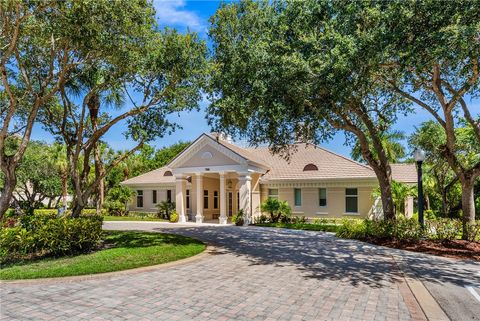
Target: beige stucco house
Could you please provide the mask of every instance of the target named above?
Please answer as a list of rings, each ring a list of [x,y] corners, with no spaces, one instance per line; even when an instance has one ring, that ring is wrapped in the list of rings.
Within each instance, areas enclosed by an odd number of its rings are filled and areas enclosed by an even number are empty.
[[[248,223],[261,214],[260,205],[268,196],[288,201],[294,215],[312,217],[366,217],[378,214],[382,206],[372,198],[372,191],[379,185],[372,168],[317,146],[306,144],[295,144],[288,160],[283,157],[271,154],[268,148],[242,148],[216,134],[203,134],[166,166],[127,180],[121,184],[136,190],[136,197],[129,205],[129,211],[155,212],[157,204],[164,200],[175,202],[180,222],[195,221],[199,223],[209,220],[218,220],[220,224],[226,224],[229,218],[242,208],[246,214]],[[394,180],[411,183],[416,183],[415,165],[395,164],[392,168]],[[413,208],[413,203],[408,208]]]

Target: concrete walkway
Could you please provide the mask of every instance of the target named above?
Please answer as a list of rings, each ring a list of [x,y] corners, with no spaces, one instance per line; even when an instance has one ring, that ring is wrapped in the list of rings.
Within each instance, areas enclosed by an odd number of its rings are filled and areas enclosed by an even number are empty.
[[[199,259],[170,267],[130,273],[112,274],[87,280],[56,280],[44,282],[18,283],[1,283],[1,320],[253,320],[426,320],[425,315],[411,291],[399,267],[398,259],[406,266],[421,262],[427,264],[428,256],[406,254],[402,251],[391,250],[354,241],[338,239],[326,233],[252,227],[179,225],[153,222],[106,222],[105,229],[153,230],[192,236],[206,241],[215,246],[215,251]],[[437,272],[440,282],[454,283],[455,277],[479,266],[464,264],[461,271],[451,271],[448,280],[444,274]],[[446,260],[441,269],[448,269],[448,264],[457,264]],[[433,272],[422,276],[435,278]]]

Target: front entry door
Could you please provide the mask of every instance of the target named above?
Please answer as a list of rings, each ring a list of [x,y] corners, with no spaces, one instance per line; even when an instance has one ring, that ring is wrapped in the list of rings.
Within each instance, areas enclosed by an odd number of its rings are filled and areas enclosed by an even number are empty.
[[[228,215],[230,218],[233,214],[233,194],[230,190],[228,193]]]

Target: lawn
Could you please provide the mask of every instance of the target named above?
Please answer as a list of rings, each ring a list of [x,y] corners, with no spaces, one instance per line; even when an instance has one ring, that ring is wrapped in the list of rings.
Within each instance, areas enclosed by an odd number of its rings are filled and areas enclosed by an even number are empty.
[[[6,280],[21,279],[28,279],[83,275],[117,271],[165,263],[193,256],[203,251],[207,245],[197,240],[182,236],[169,234],[127,231],[110,231],[105,233],[103,249],[91,253],[69,257],[53,258],[47,258],[31,261],[19,262],[1,266],[0,271],[0,279]]]
[[[323,224],[301,223],[259,223],[254,225],[257,225],[255,226],[268,227],[285,228],[289,229],[304,230],[318,231],[333,232],[337,232],[338,228],[341,225],[333,224]]]
[[[106,221],[152,221],[163,222],[167,222],[167,220],[163,219],[148,217],[125,216],[103,216],[105,222]]]

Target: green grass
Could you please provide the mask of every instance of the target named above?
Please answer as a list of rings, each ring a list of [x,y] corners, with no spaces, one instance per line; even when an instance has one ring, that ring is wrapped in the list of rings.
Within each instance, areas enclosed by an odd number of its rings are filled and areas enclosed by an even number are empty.
[[[332,224],[321,224],[301,223],[262,223],[258,224],[255,224],[256,226],[269,227],[283,228],[301,230],[321,231],[330,232],[337,232],[338,229],[340,225]]]
[[[105,233],[105,241],[106,249],[101,250],[87,254],[69,257],[53,258],[46,258],[37,260],[20,262],[1,266],[0,271],[0,279],[6,280],[43,278],[82,275],[117,271],[165,263],[193,256],[203,251],[207,245],[197,240],[182,236],[169,234],[127,231],[110,231]]]
[[[166,222],[167,220],[157,218],[147,217],[140,217],[120,216],[103,216],[105,222],[106,221],[162,221]]]

